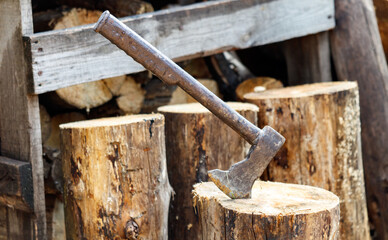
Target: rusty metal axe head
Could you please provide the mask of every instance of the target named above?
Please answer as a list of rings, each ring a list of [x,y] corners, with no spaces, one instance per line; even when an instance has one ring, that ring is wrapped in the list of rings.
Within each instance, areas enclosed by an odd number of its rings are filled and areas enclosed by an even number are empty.
[[[216,185],[222,191],[231,198],[250,198],[251,194],[251,190],[255,180],[257,180],[262,174],[269,163],[285,142],[285,138],[276,131],[267,125],[262,130],[255,144],[251,146],[247,156],[245,159],[231,166],[229,170],[225,171],[217,169],[208,171],[208,176]]]

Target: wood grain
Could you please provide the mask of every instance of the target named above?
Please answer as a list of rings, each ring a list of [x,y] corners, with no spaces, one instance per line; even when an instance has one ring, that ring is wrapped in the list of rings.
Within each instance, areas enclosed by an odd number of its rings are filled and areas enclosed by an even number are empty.
[[[234,163],[243,160],[250,146],[245,140],[204,107],[198,103],[190,103],[192,104],[171,105],[158,108],[158,111],[165,115],[166,121],[166,136],[167,158],[169,178],[173,188],[176,193],[170,205],[169,222],[169,239],[192,239],[190,240],[201,239],[198,219],[193,209],[191,192],[193,184],[204,181],[208,181],[207,171],[215,168],[220,169],[227,169]],[[228,105],[254,124],[257,120],[257,107],[252,104],[228,102]]]
[[[271,126],[286,138],[285,144],[266,169],[267,179],[273,181],[310,185],[323,188],[332,192],[340,197],[341,210],[340,229],[340,239],[347,240],[359,239],[365,240],[370,239],[365,194],[363,167],[361,153],[361,145],[359,111],[359,100],[357,84],[353,82],[327,82],[270,90],[260,93],[253,93],[245,95],[246,101],[256,104],[260,109],[259,116],[259,127]]]
[[[287,0],[244,0],[240,1],[228,0],[201,3],[169,10],[165,10],[122,19],[124,23],[135,31],[169,57],[177,61],[211,54],[230,49],[245,48],[284,40],[327,30],[334,27],[333,13],[334,15],[333,1],[321,0],[300,0],[295,2]],[[143,67],[135,62],[107,40],[93,31],[93,25],[86,25],[75,28],[29,35],[26,43],[31,45],[33,81],[32,93],[42,93],[77,84],[142,71]]]
[[[34,214],[23,212],[9,208],[7,209],[8,231],[8,239],[45,239],[46,231],[45,204],[43,171],[42,150],[38,97],[35,95],[28,95],[27,87],[31,77],[27,65],[31,64],[26,60],[24,53],[24,46],[22,35],[32,34],[31,0],[20,0],[20,1],[8,0],[0,1],[0,74],[1,78],[0,85],[0,143],[1,155],[7,157],[31,163],[32,170],[33,192],[33,204]]]
[[[258,240],[275,239],[312,240],[332,240],[339,239],[339,198],[329,191],[314,187],[302,185],[268,182],[256,181],[252,189],[252,199],[231,199],[223,193],[211,182],[200,183],[195,185],[193,193],[194,197],[194,204],[198,213],[202,232],[199,238],[204,240],[213,239]]]
[[[362,148],[369,218],[371,222],[371,227],[377,239],[388,239],[388,190],[388,149],[387,145],[388,141],[388,70],[378,30],[376,19],[374,6],[371,0],[365,0],[361,1],[353,0],[336,0],[336,20],[337,26],[331,33],[331,42],[332,54],[337,75],[338,80],[357,81],[360,89],[360,100],[362,131]]]
[[[123,117],[98,119],[71,123],[61,125],[62,145],[62,161],[64,177],[64,186],[66,233],[67,239],[167,239],[167,223],[169,202],[172,189],[169,184],[167,173],[164,131],[164,117],[158,113],[148,115],[132,115]]]

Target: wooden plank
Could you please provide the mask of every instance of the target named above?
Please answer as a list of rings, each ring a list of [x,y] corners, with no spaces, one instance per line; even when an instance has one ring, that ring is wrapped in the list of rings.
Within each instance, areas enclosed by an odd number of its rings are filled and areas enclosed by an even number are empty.
[[[336,0],[336,20],[337,26],[331,33],[331,42],[332,54],[338,79],[358,82],[360,95],[362,147],[369,218],[371,223],[371,229],[375,234],[375,239],[388,239],[388,190],[388,163],[387,159],[388,153],[388,73],[387,63],[384,54],[378,30],[373,3],[369,0],[357,1],[359,0]]]
[[[1,144],[0,142],[1,155],[22,161],[30,162],[32,167],[33,195],[34,200],[33,204],[34,214],[24,212],[10,208],[7,209],[7,231],[8,239],[45,239],[46,231],[44,184],[43,172],[42,149],[40,126],[38,97],[35,95],[28,95],[27,86],[31,76],[24,53],[24,43],[21,36],[32,33],[31,4],[31,0],[1,0],[0,5],[0,74],[1,78],[0,85],[0,132]]]
[[[23,162],[0,156],[0,204],[7,205],[14,207],[14,208],[26,211],[31,211],[33,208],[33,192],[32,175],[31,164],[27,162]]]
[[[331,72],[329,37],[328,31],[316,34],[310,35],[304,37],[292,39],[284,42],[283,44],[285,57],[286,58],[288,77],[288,84],[292,86],[310,83],[325,82],[332,81]]]
[[[134,30],[169,57],[177,61],[190,58],[209,55],[225,50],[246,48],[284,40],[328,30],[334,27],[333,13],[334,15],[333,0],[300,0],[296,1],[288,0],[228,0],[224,1],[214,1],[196,4],[171,10],[166,10],[122,19],[124,23]],[[27,40],[31,45],[32,63],[34,81],[32,91],[39,94],[76,84],[142,71],[142,67],[105,39],[93,31],[93,24],[64,30],[39,33],[29,36]]]

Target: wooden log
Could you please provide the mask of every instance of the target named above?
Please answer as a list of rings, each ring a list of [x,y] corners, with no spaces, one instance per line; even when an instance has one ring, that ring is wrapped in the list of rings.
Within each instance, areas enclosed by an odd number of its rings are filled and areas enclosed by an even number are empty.
[[[173,93],[172,92],[171,98],[168,104],[170,105],[181,104],[189,103],[193,103],[197,102],[196,100],[179,87],[177,87]],[[211,79],[197,79],[198,81],[217,96],[222,99],[222,95],[221,95],[216,81]]]
[[[238,85],[235,91],[236,93],[236,97],[239,101],[243,101],[244,99],[244,95],[248,93],[255,92],[255,88],[258,89],[255,87],[263,87],[263,90],[278,88],[282,88],[283,86],[282,82],[273,78],[267,77],[258,77],[254,78],[251,78],[246,80]]]
[[[265,91],[261,93],[253,93],[245,95],[246,101],[255,104],[260,108],[259,117],[259,126],[269,125],[278,131],[287,139],[283,147],[267,168],[267,176],[269,180],[310,185],[320,187],[332,191],[340,197],[341,209],[340,232],[340,239],[369,239],[368,219],[365,198],[364,178],[362,165],[359,111],[359,100],[357,84],[353,82],[329,82],[305,85]]]
[[[198,103],[190,103],[192,104],[171,105],[158,108],[158,111],[164,114],[166,119],[166,141],[169,178],[173,188],[176,193],[170,206],[169,221],[169,239],[200,239],[200,234],[197,215],[196,217],[192,204],[191,192],[193,184],[208,180],[207,171],[215,168],[222,169],[228,169],[230,165],[239,161],[243,160],[249,148],[249,144],[242,139],[241,137],[205,108]],[[241,103],[227,103],[234,109],[250,121],[256,123],[257,107],[251,104]]]
[[[145,90],[143,90],[140,84],[136,82],[134,78],[129,76],[128,75],[120,88],[118,92],[119,97],[115,100],[118,106],[124,113],[129,114],[133,114],[140,113],[143,103],[145,96]]]
[[[7,239],[12,240],[27,239],[45,239],[46,235],[46,226],[45,205],[44,184],[41,137],[39,114],[39,105],[38,96],[29,94],[28,89],[31,78],[30,69],[27,67],[31,64],[26,56],[24,51],[25,47],[22,36],[32,34],[32,16],[31,1],[27,0],[1,0],[0,5],[0,74],[1,78],[0,85],[0,153],[2,156],[30,163],[33,188],[33,213],[24,212],[12,207],[7,208]]]
[[[329,38],[329,34],[328,31],[289,40],[282,43],[287,66],[288,80],[288,85],[292,86],[310,83],[323,82],[327,82],[332,81],[331,70]],[[333,19],[333,16],[329,17]]]
[[[357,0],[335,0],[335,7],[336,28],[330,33],[332,54],[338,81],[357,81],[360,89],[360,102],[362,129],[362,152],[364,164],[366,189],[368,206],[369,217],[375,237],[379,239],[388,239],[388,198],[388,183],[387,179],[388,173],[388,150],[387,146],[388,140],[388,69],[381,42],[376,21],[375,13],[373,4],[371,0],[355,1]]]
[[[194,185],[194,204],[198,212],[201,229],[201,234],[200,239],[234,239],[238,240],[269,239],[279,240],[284,239],[293,239],[297,240],[314,239],[330,240],[339,239],[339,214],[340,210],[338,197],[328,191],[315,187],[300,185],[269,182],[256,181],[252,189],[252,199],[231,199],[219,190],[212,182],[201,183]]]
[[[107,86],[104,81],[100,80],[101,81],[96,81],[72,86],[56,90],[57,95],[63,100],[67,103],[80,109],[86,109],[87,111],[91,108],[99,106],[109,101],[113,97]],[[63,15],[54,26],[54,30],[69,28],[81,25],[90,24],[95,23],[99,18],[102,12],[95,10],[90,10],[78,8],[73,8],[68,12]]]
[[[168,208],[172,189],[169,185],[166,166],[164,131],[164,119],[162,115],[156,114],[149,115],[139,115],[83,121],[61,125],[62,147],[62,157],[64,177],[65,216],[66,220],[66,235],[68,239],[167,239],[167,226]]]

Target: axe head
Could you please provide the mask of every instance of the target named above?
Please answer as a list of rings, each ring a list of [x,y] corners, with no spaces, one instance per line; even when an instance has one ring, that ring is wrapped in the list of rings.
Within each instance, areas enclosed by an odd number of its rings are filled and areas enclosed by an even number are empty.
[[[218,188],[231,198],[250,198],[251,194],[251,190],[255,180],[260,177],[269,163],[285,142],[285,138],[276,131],[267,125],[262,130],[255,143],[257,144],[252,145],[246,158],[239,162],[232,165],[229,170],[225,171],[217,169],[208,171],[208,175]]]

